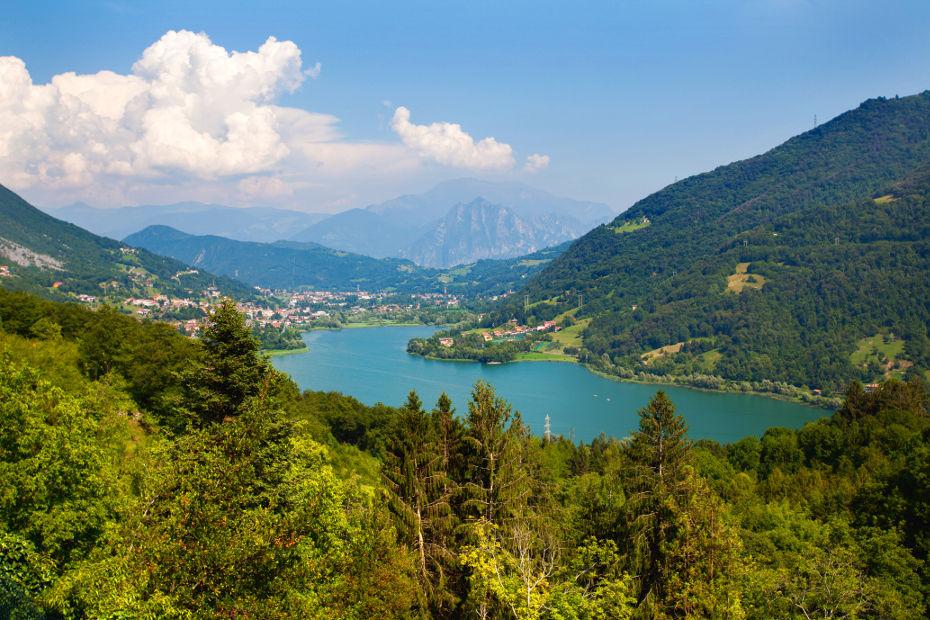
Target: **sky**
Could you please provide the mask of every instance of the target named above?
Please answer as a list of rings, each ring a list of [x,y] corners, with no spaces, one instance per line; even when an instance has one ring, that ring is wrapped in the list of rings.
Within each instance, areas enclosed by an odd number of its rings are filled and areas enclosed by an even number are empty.
[[[930,88],[930,1],[811,0],[499,2],[238,2],[7,1],[0,15],[0,181],[39,206],[52,207],[79,201],[103,207],[195,200],[239,206],[274,206],[329,213],[425,190],[441,180],[464,177],[522,181],[564,196],[604,202],[619,211],[675,180],[763,152],[781,142],[872,97],[913,94]]]

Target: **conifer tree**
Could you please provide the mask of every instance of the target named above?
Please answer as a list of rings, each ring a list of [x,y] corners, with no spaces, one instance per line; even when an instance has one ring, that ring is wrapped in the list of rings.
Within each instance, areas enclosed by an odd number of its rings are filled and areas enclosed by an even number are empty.
[[[685,436],[687,428],[683,419],[675,413],[674,406],[663,391],[659,391],[646,407],[640,410],[640,429],[633,437],[629,451],[633,467],[633,480],[634,494],[631,499],[634,507],[632,530],[634,534],[634,544],[638,551],[640,568],[640,586],[639,603],[651,594],[660,599],[666,595],[667,578],[666,563],[669,544],[674,536],[674,526],[680,502],[687,492],[688,476],[686,469],[690,456],[690,447]]]
[[[208,327],[204,330],[201,340],[203,347],[202,366],[186,380],[191,394],[190,400],[196,423],[203,424],[221,421],[236,415],[244,402],[249,398],[268,393],[270,389],[279,378],[267,361],[260,355],[258,343],[232,299],[225,298],[210,315]]]
[[[449,486],[443,466],[436,427],[430,414],[423,410],[421,400],[415,391],[411,391],[404,407],[400,409],[392,431],[386,441],[384,475],[389,491],[388,503],[398,523],[400,532],[415,553],[420,596],[419,606],[422,614],[433,613],[451,605],[454,601],[447,588],[445,567],[450,564],[455,554],[446,546],[450,535],[451,512],[449,502]]]
[[[687,426],[663,391],[659,391],[648,405],[640,411],[640,430],[635,434],[629,447],[629,456],[632,465],[631,530],[635,552],[634,567],[639,576],[639,591],[637,602],[641,613],[648,617],[744,617],[732,577],[738,573],[737,555],[741,545],[735,533],[727,524],[722,502],[694,471],[692,448],[686,437]]]
[[[479,380],[473,388],[466,425],[466,440],[471,449],[471,458],[469,478],[465,486],[469,495],[464,506],[472,511],[472,516],[482,518],[491,523],[500,524],[516,511],[529,492],[523,467],[523,443],[526,437],[526,430],[518,413],[513,413],[510,404],[497,396],[493,388],[485,382]]]

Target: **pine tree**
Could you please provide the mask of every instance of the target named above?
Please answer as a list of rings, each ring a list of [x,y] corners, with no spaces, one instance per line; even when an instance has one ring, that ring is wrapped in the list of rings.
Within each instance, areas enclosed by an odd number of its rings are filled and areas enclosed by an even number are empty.
[[[480,517],[491,523],[499,525],[515,512],[529,494],[530,488],[526,484],[526,473],[523,467],[523,453],[526,430],[518,413],[512,413],[511,406],[504,399],[497,397],[493,387],[482,381],[475,383],[468,406],[469,412],[466,421],[466,441],[471,448],[468,480],[465,486],[469,495],[464,507],[471,510],[473,517]]]
[[[451,533],[451,515],[448,477],[442,466],[443,460],[432,416],[423,410],[422,402],[415,391],[411,391],[404,407],[400,409],[392,431],[386,441],[384,475],[389,491],[388,503],[397,520],[400,532],[416,554],[417,576],[421,598],[419,607],[422,613],[432,615],[455,602],[447,588],[446,567],[452,563],[455,553],[447,546]]]
[[[237,309],[233,300],[227,298],[223,300],[210,315],[208,327],[204,330],[201,340],[203,347],[202,366],[186,380],[190,395],[190,407],[195,416],[194,422],[201,425],[222,421],[236,415],[245,401],[252,397],[268,394],[280,378],[260,354],[258,344],[243,316]]]
[[[633,508],[632,530],[634,534],[634,544],[638,551],[640,568],[640,603],[651,594],[662,600],[667,594],[668,576],[666,570],[668,546],[674,536],[674,526],[681,500],[687,493],[688,472],[686,468],[690,459],[690,446],[685,436],[687,428],[683,419],[675,413],[675,408],[664,392],[659,391],[646,407],[640,410],[640,430],[633,437],[629,449],[629,454],[633,467]]]
[[[738,564],[739,540],[733,529],[727,525],[723,503],[694,471],[691,444],[686,438],[687,426],[665,394],[659,391],[649,404],[640,411],[640,430],[633,437],[628,453],[632,465],[631,530],[635,552],[635,568],[639,576],[639,592],[637,600],[641,613],[649,617],[743,617],[739,596],[735,592],[734,575],[739,574]]]

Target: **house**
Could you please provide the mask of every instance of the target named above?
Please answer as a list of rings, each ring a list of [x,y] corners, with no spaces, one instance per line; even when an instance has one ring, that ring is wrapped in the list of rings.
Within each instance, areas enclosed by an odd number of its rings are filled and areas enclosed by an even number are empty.
[[[485,342],[490,342],[493,338],[493,336],[488,332],[482,332],[482,336]]]
[[[0,277],[11,277],[12,275],[10,271],[9,272],[9,267],[5,265],[0,265]]]
[[[454,343],[454,339],[452,338],[440,338],[439,340],[440,344],[444,347],[452,347]]]

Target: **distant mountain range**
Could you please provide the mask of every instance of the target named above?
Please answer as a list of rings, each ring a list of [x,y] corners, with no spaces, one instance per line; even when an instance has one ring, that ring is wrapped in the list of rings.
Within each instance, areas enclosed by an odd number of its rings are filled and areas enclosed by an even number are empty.
[[[435,286],[433,271],[418,267],[409,260],[399,259],[378,259],[328,248],[317,244],[286,241],[270,243],[244,242],[211,235],[205,236],[190,235],[167,226],[151,226],[126,238],[127,244],[178,259],[191,266],[235,278],[247,284],[279,289],[303,287],[348,290],[359,287],[365,290],[388,290],[392,289],[417,290]]]
[[[424,193],[406,195],[361,209],[353,209],[332,215],[270,208],[234,208],[221,205],[191,202],[102,209],[79,203],[47,211],[51,214],[100,235],[121,239],[150,226],[168,226],[191,235],[210,235],[242,241],[272,242],[281,240],[316,243],[326,247],[378,258],[407,258],[422,266],[441,268],[470,263],[486,258],[512,258],[573,239],[611,218],[614,213],[608,205],[559,197],[522,183],[486,181],[466,178],[444,182]]]
[[[688,376],[707,375],[750,381],[772,380],[836,390],[852,379],[870,381],[888,377],[930,377],[930,125],[930,93],[915,96],[874,99],[763,154],[685,179],[641,200],[609,224],[597,227],[574,243],[488,319],[500,321],[524,315],[523,294],[531,299],[529,313],[539,320],[567,316],[584,326],[582,358],[608,372]]]
[[[325,219],[327,215],[264,207],[240,208],[193,202],[185,202],[167,205],[149,205],[102,209],[79,203],[46,211],[55,217],[77,225],[96,234],[119,240],[150,225],[170,226],[191,234],[212,234],[239,240],[268,242],[288,238],[298,231]]]
[[[357,287],[367,290],[392,290],[400,292],[436,292],[444,290],[469,296],[497,295],[515,288],[566,249],[567,243],[518,258],[495,260],[483,260],[445,270],[421,267],[406,259],[386,258],[379,259],[327,248],[318,244],[287,241],[271,243],[243,242],[215,236],[194,236],[166,226],[151,226],[124,239],[128,244],[180,260],[193,267],[234,278],[247,284],[269,288],[290,288],[307,287],[326,290],[351,290]]]
[[[132,248],[120,242],[93,234],[77,226],[54,218],[39,210],[5,187],[0,186],[0,287],[25,290],[59,298],[82,294],[98,297],[118,298],[163,292],[176,296],[198,296],[206,289],[214,285],[223,293],[242,298],[251,297],[252,291],[241,283],[188,267],[179,261],[154,254],[142,249]]]
[[[615,213],[607,205],[559,197],[522,183],[485,181],[476,179],[459,179],[441,183],[425,193],[402,196],[386,202],[336,214],[295,234],[291,240],[315,242],[332,248],[380,257],[408,257],[423,266],[448,267],[491,257],[514,257],[575,238],[609,219]],[[491,239],[498,239],[504,246],[492,244]]]

